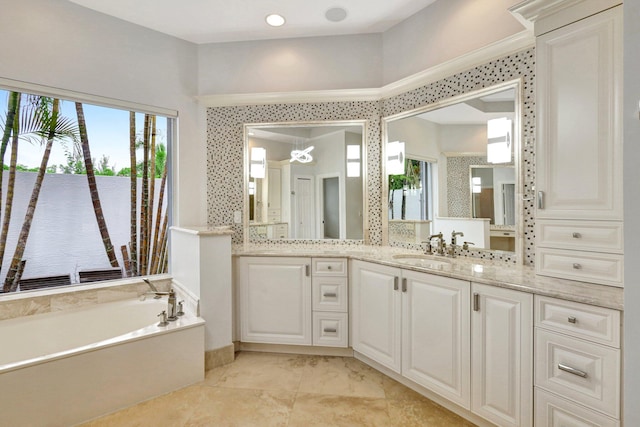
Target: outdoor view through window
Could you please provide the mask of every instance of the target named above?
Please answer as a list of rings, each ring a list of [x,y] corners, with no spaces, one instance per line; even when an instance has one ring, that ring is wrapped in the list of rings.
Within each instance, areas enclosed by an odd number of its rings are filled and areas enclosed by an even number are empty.
[[[167,178],[168,154],[176,119],[48,97],[0,90],[0,131],[2,138],[0,148],[1,176],[0,201],[0,292],[4,293],[167,272],[170,182]]]

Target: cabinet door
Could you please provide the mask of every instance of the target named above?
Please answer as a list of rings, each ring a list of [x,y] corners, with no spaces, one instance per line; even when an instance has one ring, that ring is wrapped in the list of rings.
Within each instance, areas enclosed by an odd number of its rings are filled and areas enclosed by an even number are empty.
[[[404,270],[401,286],[403,292],[402,375],[458,404],[466,409],[470,408],[470,283],[455,279]]]
[[[311,288],[311,258],[261,257],[241,257],[239,263],[240,308],[241,320],[241,340],[246,342],[312,345]]]
[[[472,411],[499,426],[530,426],[532,422],[532,391],[533,387],[532,372],[532,337],[533,321],[532,310],[533,300],[531,294],[490,286],[472,283],[473,309],[471,317],[472,341]]]
[[[401,369],[401,329],[401,295],[399,286],[401,270],[380,265],[358,261],[353,261],[351,267],[351,280],[352,304],[351,308],[352,320],[352,346],[354,350],[399,373]]]
[[[622,177],[621,92],[622,74],[622,5],[538,37],[536,46],[537,114],[536,189],[543,193],[542,204],[538,206],[536,218],[622,220]]]

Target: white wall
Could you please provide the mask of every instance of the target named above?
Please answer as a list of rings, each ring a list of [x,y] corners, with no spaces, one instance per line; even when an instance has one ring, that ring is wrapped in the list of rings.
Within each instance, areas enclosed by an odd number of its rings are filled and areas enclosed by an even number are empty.
[[[624,420],[626,426],[640,426],[640,411],[637,404],[640,393],[640,334],[637,329],[640,324],[640,287],[638,283],[640,276],[640,238],[640,199],[638,195],[638,185],[640,181],[640,147],[638,143],[640,139],[639,101],[640,97],[640,57],[638,53],[640,46],[640,0],[625,0],[624,5],[624,138],[624,191],[625,209],[624,213],[625,241],[625,278],[624,299],[625,303],[624,320]]]
[[[206,186],[204,178],[206,165],[204,108],[199,108],[193,97],[197,91],[197,48],[193,44],[97,13],[64,0],[0,0],[0,26],[4,43],[0,44],[0,77],[57,88],[176,110],[179,115],[179,147],[174,156],[178,163],[177,180],[178,211],[174,213],[174,224],[206,224]]]
[[[403,119],[389,122],[387,130],[389,141],[401,141],[405,142],[405,152],[407,158],[428,159],[437,160],[442,150],[439,144],[440,134],[438,125],[432,122],[416,117],[410,117]]]
[[[209,44],[199,46],[198,91],[200,95],[318,90],[380,87],[382,83],[382,34],[366,34],[347,36],[318,37]]]
[[[469,153],[485,153],[487,144],[487,134],[486,125],[440,125],[440,147],[442,152]]]
[[[478,49],[522,31],[524,28],[506,9],[522,0],[447,0],[436,2],[387,31],[383,34],[384,84],[388,84]]]

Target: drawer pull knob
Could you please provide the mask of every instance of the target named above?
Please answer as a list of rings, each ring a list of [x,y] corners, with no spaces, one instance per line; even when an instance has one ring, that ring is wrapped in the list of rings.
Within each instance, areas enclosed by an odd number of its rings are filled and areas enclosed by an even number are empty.
[[[337,293],[324,293],[323,296],[327,298],[335,298],[337,297]]]
[[[582,378],[586,378],[588,373],[560,363],[558,365],[558,369],[580,377]]]
[[[337,329],[335,328],[325,328],[322,330],[326,333],[336,333],[337,331]]]
[[[578,263],[573,263],[573,268],[578,270],[581,269],[582,269],[582,265]]]
[[[572,235],[572,237],[577,239],[582,237],[580,233],[576,232],[573,232]]]
[[[577,318],[572,316],[568,317],[568,322],[574,324],[578,323],[577,322]]]
[[[332,270],[332,266],[330,265],[328,266],[327,267],[328,270]]]

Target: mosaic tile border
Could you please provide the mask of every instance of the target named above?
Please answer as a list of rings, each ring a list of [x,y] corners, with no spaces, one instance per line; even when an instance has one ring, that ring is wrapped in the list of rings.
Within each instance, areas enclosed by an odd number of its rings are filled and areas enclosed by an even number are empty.
[[[243,211],[243,164],[244,154],[243,125],[252,123],[334,121],[366,120],[367,166],[368,228],[370,244],[381,245],[382,239],[381,212],[381,164],[380,101],[354,101],[350,102],[301,103],[223,107],[211,107],[207,109],[207,193],[208,209],[207,220],[209,226],[233,224],[233,211]],[[242,224],[234,224],[233,229],[232,243],[237,244],[244,242],[244,228]],[[295,244],[302,242],[306,245],[311,243],[359,245],[363,242],[345,241],[303,241],[291,240],[286,243]]]
[[[387,99],[382,100],[382,116],[387,117],[429,105],[446,99],[520,78],[522,82],[522,109],[521,170],[524,196],[533,194],[535,177],[535,48],[530,48],[432,83]],[[533,265],[535,260],[535,237],[534,233],[535,211],[533,197],[527,197],[523,204],[523,265]],[[509,252],[469,250],[465,255],[487,259],[504,260],[510,262],[516,262],[515,255]],[[418,245],[397,244],[402,247],[419,249]]]

